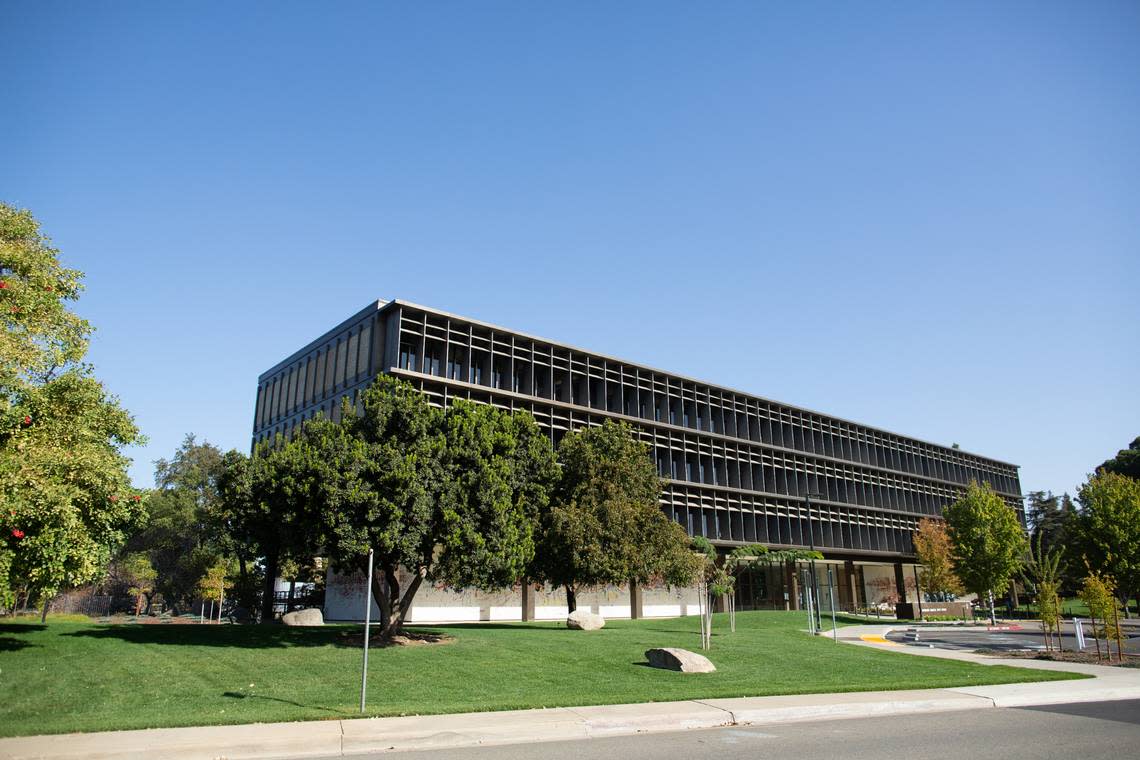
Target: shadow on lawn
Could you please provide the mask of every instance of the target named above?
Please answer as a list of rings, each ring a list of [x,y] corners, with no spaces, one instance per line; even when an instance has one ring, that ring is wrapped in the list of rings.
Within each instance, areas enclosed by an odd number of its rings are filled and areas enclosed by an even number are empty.
[[[347,646],[342,640],[348,631],[341,627],[307,628],[272,625],[231,625],[217,626],[188,624],[164,626],[152,625],[117,625],[86,629],[65,634],[70,637],[96,639],[116,639],[130,643],[181,646],[203,646],[259,649],[300,647]]]
[[[319,710],[342,716],[354,716],[358,714],[321,705],[305,704],[291,700],[254,694],[247,694],[242,692],[228,691],[222,693],[222,697],[234,699],[250,699],[276,702],[290,705],[302,708]]]
[[[0,633],[8,633],[17,634],[41,631],[45,630],[47,626],[43,624],[35,623],[0,623]]]
[[[29,647],[36,646],[24,640],[5,636],[0,636],[0,652],[4,652],[17,651]]]
[[[500,623],[480,622],[436,624],[407,624],[406,628],[422,631],[449,630],[453,631],[470,630],[511,630],[523,632],[538,631],[563,631],[567,630],[564,624],[560,625],[551,625],[559,621],[535,621],[528,623]]]

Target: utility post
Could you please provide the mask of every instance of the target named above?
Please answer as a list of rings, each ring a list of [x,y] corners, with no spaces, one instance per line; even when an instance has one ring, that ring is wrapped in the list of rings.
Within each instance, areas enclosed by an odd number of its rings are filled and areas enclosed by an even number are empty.
[[[818,590],[815,560],[813,556],[809,561],[811,576],[811,587],[812,595],[815,601],[815,629],[817,633],[822,627],[822,621],[820,615],[819,595]],[[809,532],[809,549],[814,553],[815,549],[814,540],[814,527],[812,516],[811,500],[813,497],[818,499],[823,498],[821,494],[815,493],[805,494],[806,509],[808,514]]]

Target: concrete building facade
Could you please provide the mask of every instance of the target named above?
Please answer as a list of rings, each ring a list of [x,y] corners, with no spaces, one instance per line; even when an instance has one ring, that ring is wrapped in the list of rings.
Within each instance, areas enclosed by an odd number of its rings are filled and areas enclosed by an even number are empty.
[[[374,302],[259,376],[252,442],[292,436],[302,423],[319,414],[338,420],[343,398],[356,406],[361,391],[382,372],[409,381],[438,406],[458,397],[511,410],[527,409],[556,444],[567,431],[611,419],[627,421],[652,450],[659,474],[667,480],[660,506],[691,535],[703,535],[721,549],[757,542],[775,549],[816,547],[827,559],[816,567],[822,583],[831,582],[837,608],[871,607],[895,594],[914,600],[912,532],[923,517],[937,517],[974,480],[988,482],[1025,523],[1018,471],[1015,465],[887,431],[400,300]],[[773,567],[742,579],[736,595],[741,608],[798,606],[802,584],[789,568]],[[449,589],[428,590],[419,619],[448,618]],[[466,616],[475,605],[487,620],[497,606],[500,617],[515,617],[514,606],[463,603]],[[684,615],[688,602],[678,598],[657,608]],[[340,587],[331,579],[329,593],[350,600],[355,585]],[[517,604],[522,616],[527,612],[525,599]]]

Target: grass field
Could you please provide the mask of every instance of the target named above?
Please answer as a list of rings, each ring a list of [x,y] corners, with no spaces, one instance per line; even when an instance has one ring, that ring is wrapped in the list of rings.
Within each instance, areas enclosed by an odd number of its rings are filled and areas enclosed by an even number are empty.
[[[455,637],[451,644],[373,649],[370,655],[368,703],[370,715],[419,714],[740,696],[939,687],[1066,678],[1064,674],[911,656],[847,645],[803,634],[804,613],[748,612],[738,614],[737,631],[729,634],[724,616],[717,616],[710,658],[719,670],[712,674],[682,674],[648,668],[642,652],[657,645],[699,649],[697,618],[609,622],[601,631],[573,632],[556,623],[458,625],[421,627]],[[39,624],[15,622],[0,624],[0,735],[351,717],[358,716],[361,651],[348,640],[360,627],[289,628],[277,626]]]

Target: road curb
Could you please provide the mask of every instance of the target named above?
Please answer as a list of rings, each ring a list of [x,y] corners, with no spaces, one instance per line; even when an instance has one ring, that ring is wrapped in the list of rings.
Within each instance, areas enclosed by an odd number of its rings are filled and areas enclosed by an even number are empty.
[[[0,740],[0,757],[9,760],[101,760],[163,757],[172,760],[271,760],[284,757],[349,757],[360,754],[546,742],[742,725],[768,725],[816,720],[862,718],[1083,701],[1140,698],[1140,687],[1109,688],[1076,693],[1054,690],[1034,696],[1023,691],[993,696],[991,687],[695,700],[674,702],[460,714],[126,731],[23,737]]]

